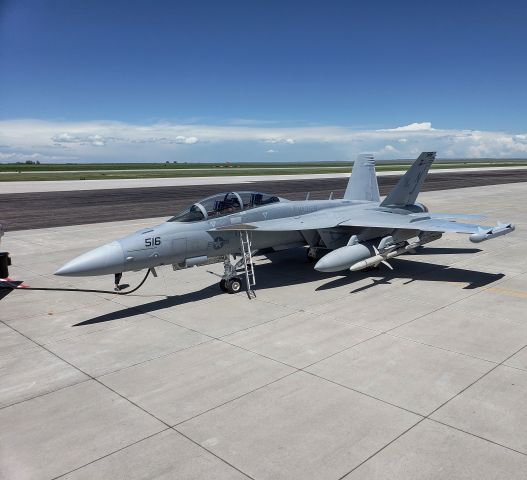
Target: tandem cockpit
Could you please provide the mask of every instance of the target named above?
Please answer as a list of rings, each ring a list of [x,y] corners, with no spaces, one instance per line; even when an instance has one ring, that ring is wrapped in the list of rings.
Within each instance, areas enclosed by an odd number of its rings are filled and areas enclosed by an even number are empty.
[[[197,202],[177,215],[168,220],[170,222],[183,222],[181,223],[195,222],[212,219],[243,211],[280,202],[287,202],[288,200],[280,197],[259,192],[229,192],[213,195]]]

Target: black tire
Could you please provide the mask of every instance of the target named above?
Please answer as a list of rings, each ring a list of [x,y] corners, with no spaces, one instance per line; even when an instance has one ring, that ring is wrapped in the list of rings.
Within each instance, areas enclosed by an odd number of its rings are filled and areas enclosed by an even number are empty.
[[[242,283],[240,278],[236,277],[233,278],[226,282],[226,286],[228,293],[233,294],[240,292],[242,288]]]
[[[318,255],[316,250],[312,251],[309,247],[306,252],[306,255],[307,261],[313,263],[317,261],[318,259]]]
[[[222,291],[227,293],[228,291],[226,284],[226,280],[224,279],[223,279],[219,282],[219,286]]]

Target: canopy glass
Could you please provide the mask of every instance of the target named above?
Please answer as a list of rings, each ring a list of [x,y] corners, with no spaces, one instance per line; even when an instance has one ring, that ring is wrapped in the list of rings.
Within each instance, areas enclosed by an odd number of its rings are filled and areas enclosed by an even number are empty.
[[[282,198],[259,192],[229,192],[217,194],[206,198],[197,202],[184,211],[173,217],[168,221],[175,222],[193,222],[216,218],[238,212],[286,200]]]

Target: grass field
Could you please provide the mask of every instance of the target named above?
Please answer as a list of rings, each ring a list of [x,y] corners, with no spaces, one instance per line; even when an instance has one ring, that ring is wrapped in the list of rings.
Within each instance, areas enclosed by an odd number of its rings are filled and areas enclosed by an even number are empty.
[[[42,164],[38,165],[16,164],[0,164],[0,182],[21,181],[122,179],[192,177],[259,175],[280,175],[338,173],[350,173],[352,162],[314,162],[312,163],[237,163],[229,164],[197,163],[191,164],[181,163],[175,164],[133,163],[79,164]],[[527,160],[515,161],[474,161],[438,162],[431,167],[435,169],[456,168],[508,167],[527,166]],[[405,171],[408,167],[409,163],[379,163],[376,171]]]

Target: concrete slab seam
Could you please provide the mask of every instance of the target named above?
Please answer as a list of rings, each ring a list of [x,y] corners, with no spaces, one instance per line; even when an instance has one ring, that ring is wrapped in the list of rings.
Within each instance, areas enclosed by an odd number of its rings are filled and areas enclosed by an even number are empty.
[[[122,367],[115,370],[109,371],[95,377],[93,377],[98,379],[103,378],[108,375],[111,375],[128,369],[134,367],[148,363],[157,360],[181,353],[182,352],[193,348],[211,343],[218,339],[214,338],[211,338],[207,340],[196,344],[190,345],[177,350],[162,354],[157,356]]]
[[[43,397],[49,394],[64,390],[70,387],[76,386],[81,384],[93,380],[90,378],[85,378],[87,379],[80,380],[76,382],[57,388],[53,390],[47,391],[22,400],[17,401],[0,407],[0,411],[7,408],[38,398]]]
[[[431,418],[427,418],[427,420],[436,423],[450,428],[471,436],[475,437],[498,446],[517,453],[527,457],[527,453],[520,451],[508,446],[489,439],[487,438],[462,429],[435,419]]]
[[[430,420],[443,425],[493,444],[526,456],[527,454],[518,451],[512,448],[498,443],[481,436],[475,435],[473,433],[461,430],[446,423],[435,421],[429,417],[433,414],[474,385],[500,366],[506,361],[524,349],[527,345],[525,345],[519,349],[498,364],[494,366],[488,371],[443,403],[428,414],[415,424],[406,430],[400,435],[377,451],[344,475],[338,479],[341,480],[361,466],[386,448],[423,421],[426,420]]]
[[[255,480],[254,477],[253,477],[239,469],[239,468],[229,462],[216,454],[202,445],[197,442],[190,437],[178,430],[174,427],[172,427],[172,429],[185,438],[191,442],[223,462],[231,467],[243,475],[251,480]]]
[[[120,448],[100,457],[87,463],[73,469],[57,476],[52,478],[51,480],[55,480],[63,477],[81,469],[98,461],[128,448],[141,442],[149,439],[169,430],[171,429],[168,427],[160,431],[145,437],[141,439],[131,443],[130,444]]]
[[[170,427],[173,428],[192,420],[212,411],[231,403],[246,396],[269,386],[288,377],[298,373],[300,370],[297,369],[294,371],[286,374],[267,383],[230,399],[222,403],[210,408],[205,410],[186,419],[178,422]]]
[[[384,331],[384,333],[388,333],[396,329],[409,324],[427,316],[433,313],[435,313],[465,300],[474,296],[478,294],[486,291],[495,285],[488,285],[480,290],[461,298],[441,306],[433,310],[401,324]],[[524,274],[526,272],[521,272],[523,273],[512,275],[505,280],[501,279],[493,283],[497,284],[513,279]]]
[[[129,403],[133,405],[152,417],[166,426],[166,428],[152,435],[145,437],[122,448],[116,451],[122,450],[134,444],[158,434],[171,428],[168,424],[131,400],[103,383],[96,378],[88,374],[78,367],[72,364],[55,353],[49,350],[44,346],[23,334],[14,328],[0,321],[2,323],[42,348],[60,360],[81,372],[89,378],[81,382],[76,383],[75,385],[91,380],[93,380]],[[223,462],[235,469],[247,477],[252,478],[231,464],[190,439],[178,431],[182,435]],[[116,452],[112,452],[88,463],[83,466],[93,463]],[[70,385],[54,391],[65,389],[74,385]],[[54,478],[59,478],[71,472],[72,471],[60,475],[60,476]],[[48,392],[39,396],[44,396],[52,392]],[[30,399],[27,399],[17,403],[22,403]],[[287,376],[297,372],[291,372]],[[82,468],[80,467],[74,470]]]
[[[101,382],[95,377],[84,371],[82,369],[63,358],[54,352],[50,350],[43,345],[28,337],[14,328],[5,324],[4,322],[0,320],[0,324],[1,323],[7,326],[19,334],[23,336],[43,349],[63,362],[67,364],[81,373],[89,377],[89,380],[92,380],[101,385],[108,390],[112,392],[129,403],[133,405],[168,427],[171,427],[168,424],[143,408],[136,404],[132,401],[109,387]],[[45,394],[39,395],[42,397],[54,392],[48,392]],[[24,400],[18,403],[23,403],[29,400]],[[68,388],[67,386],[62,389]],[[79,382],[75,384],[76,386]],[[74,385],[70,385],[70,387]]]

